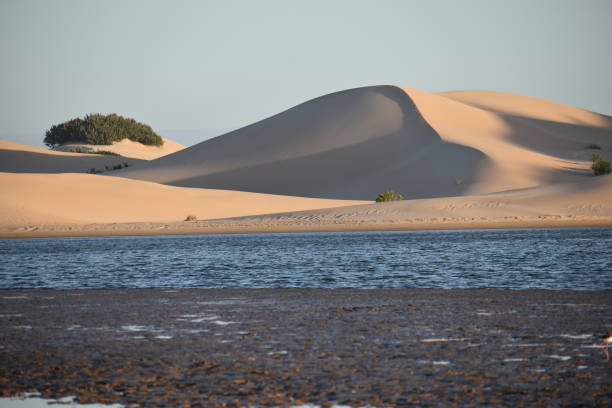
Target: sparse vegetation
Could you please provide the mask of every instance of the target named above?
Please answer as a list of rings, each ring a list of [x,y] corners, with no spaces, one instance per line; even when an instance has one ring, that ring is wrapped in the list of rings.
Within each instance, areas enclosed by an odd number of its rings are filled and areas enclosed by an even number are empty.
[[[606,161],[601,155],[597,154],[592,154],[592,161],[593,163],[591,167],[593,171],[595,176],[601,175],[610,174],[611,170],[611,165],[610,161]]]
[[[120,164],[122,163],[111,166],[105,166],[105,168],[107,171],[118,170],[125,167],[128,167],[128,164],[126,163]]]
[[[587,149],[592,149],[599,150],[602,148],[599,145],[595,144],[590,144],[585,147]]]
[[[462,178],[458,178],[456,179],[455,180],[455,184],[457,185],[461,185],[463,182]]]
[[[152,130],[150,126],[140,123],[133,119],[114,114],[104,115],[96,113],[87,115],[83,119],[76,118],[51,127],[46,133],[44,143],[51,148],[61,145],[71,143],[80,143],[96,145],[109,145],[116,141],[120,141],[126,138],[146,145],[163,146],[163,139]]]
[[[392,190],[387,190],[380,194],[379,194],[375,201],[378,202],[383,202],[392,201],[403,200],[404,198],[402,195],[397,193]]]
[[[126,162],[124,162],[124,163],[111,166],[105,166],[105,170],[107,171],[118,170],[122,168],[126,168],[130,165]],[[99,174],[104,172],[102,170],[98,170],[94,168],[90,168],[86,173],[91,174]]]
[[[111,151],[105,150],[96,150],[94,151],[85,149],[85,148],[78,146],[74,147],[71,147],[67,152],[75,153],[94,154],[104,155],[121,156],[120,154]]]
[[[197,219],[197,217],[195,215],[191,214],[187,216],[184,221],[196,221]]]
[[[110,151],[106,150],[97,150],[89,152],[93,154],[106,155],[116,156],[120,157],[121,155],[115,152]]]

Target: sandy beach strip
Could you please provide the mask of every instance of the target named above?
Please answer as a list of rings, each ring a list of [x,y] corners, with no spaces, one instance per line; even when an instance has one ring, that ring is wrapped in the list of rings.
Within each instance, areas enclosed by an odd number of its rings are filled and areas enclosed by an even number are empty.
[[[281,219],[272,221],[264,217],[248,217],[236,219],[161,223],[118,223],[96,224],[66,224],[36,225],[0,229],[0,238],[40,238],[63,237],[109,236],[180,235],[215,234],[285,233],[325,232],[376,231],[456,230],[465,229],[504,229],[527,228],[569,228],[612,227],[612,216],[509,216],[494,218],[455,218],[437,217],[408,220],[390,220],[385,222],[351,221],[320,222],[301,219]]]
[[[444,406],[611,406],[612,394],[609,379],[610,362],[604,360],[598,337],[611,326],[612,291],[381,289],[113,289],[109,290],[0,290],[0,331],[3,345],[0,349],[0,396],[6,397],[36,391],[46,398],[76,396],[79,403],[120,403],[127,406],[288,407],[309,403],[325,407],[341,404],[353,407]]]

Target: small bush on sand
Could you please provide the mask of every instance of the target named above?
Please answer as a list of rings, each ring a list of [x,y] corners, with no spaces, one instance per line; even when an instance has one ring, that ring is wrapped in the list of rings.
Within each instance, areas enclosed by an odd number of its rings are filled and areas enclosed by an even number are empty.
[[[187,216],[184,221],[196,221],[197,219],[198,218],[194,215],[191,214]]]
[[[591,167],[593,171],[595,176],[601,175],[610,174],[611,169],[611,165],[610,161],[603,160],[603,157],[598,154],[592,154],[592,161],[593,163]]]
[[[383,202],[392,201],[403,200],[404,198],[402,195],[395,192],[391,190],[387,190],[380,194],[379,194],[375,201],[378,202]]]
[[[602,148],[599,145],[595,144],[590,144],[585,147],[587,149],[592,149],[599,150]]]

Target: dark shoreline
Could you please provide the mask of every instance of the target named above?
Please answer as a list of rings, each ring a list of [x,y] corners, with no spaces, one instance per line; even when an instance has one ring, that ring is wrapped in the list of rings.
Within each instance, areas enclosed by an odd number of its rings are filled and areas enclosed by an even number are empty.
[[[612,385],[609,374],[612,363],[604,361],[597,337],[612,328],[612,291],[457,289],[165,289],[54,290],[0,289],[0,395],[13,396],[29,391],[40,391],[44,397],[78,396],[78,402],[112,402],[138,406],[279,407],[311,403],[327,407],[335,403],[357,406],[596,406],[604,407],[612,405]]]

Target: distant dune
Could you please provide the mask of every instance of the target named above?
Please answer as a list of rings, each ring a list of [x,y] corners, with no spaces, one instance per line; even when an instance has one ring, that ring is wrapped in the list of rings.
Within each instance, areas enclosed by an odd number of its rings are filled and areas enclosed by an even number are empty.
[[[146,145],[126,139],[118,142],[115,142],[111,145],[70,144],[60,146],[55,150],[63,151],[67,151],[72,148],[79,147],[89,151],[103,150],[113,152],[125,157],[134,158],[144,160],[153,160],[169,154],[174,153],[185,148],[186,147],[169,139],[163,138],[164,142],[163,146],[150,146]]]
[[[330,198],[371,200],[384,189],[394,189],[408,198],[426,198],[482,194],[563,182],[586,180],[590,176],[590,152],[585,146],[595,143],[601,146],[603,154],[609,156],[612,151],[612,118],[583,110],[531,97],[495,92],[468,91],[434,94],[392,86],[375,86],[344,91],[317,98],[267,119],[153,161],[118,172],[120,176],[179,186],[219,188],[268,193]]]

